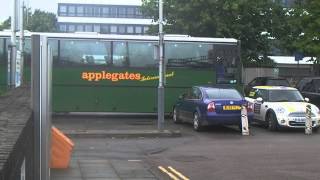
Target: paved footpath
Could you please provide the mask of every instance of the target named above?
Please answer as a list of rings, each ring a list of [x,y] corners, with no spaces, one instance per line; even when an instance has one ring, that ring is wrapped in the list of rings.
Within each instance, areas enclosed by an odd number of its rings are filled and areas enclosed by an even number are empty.
[[[143,161],[135,160],[130,161],[126,160],[73,160],[70,164],[69,168],[65,170],[52,170],[52,175],[51,179],[54,180],[158,180],[148,167]]]
[[[156,133],[157,122],[153,119],[145,118],[140,119],[122,118],[88,117],[79,116],[73,117],[64,116],[54,117],[53,124],[68,135],[75,142],[75,146],[69,168],[64,170],[54,169],[51,170],[51,180],[153,180],[164,179],[157,168],[151,165],[147,162],[147,158],[142,150],[138,146],[139,140],[143,141],[147,139],[157,142],[157,139],[161,137],[168,138],[172,133]],[[146,146],[153,150],[152,143]],[[177,133],[173,133],[173,137],[175,137]]]

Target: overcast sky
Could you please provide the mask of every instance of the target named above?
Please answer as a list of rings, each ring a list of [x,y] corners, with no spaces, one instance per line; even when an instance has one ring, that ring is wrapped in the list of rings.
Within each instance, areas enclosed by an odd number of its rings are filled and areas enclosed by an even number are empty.
[[[32,8],[32,10],[36,9],[40,9],[46,11],[57,13],[57,0],[24,0],[28,6]],[[10,15],[11,17],[12,9],[12,0],[1,0],[0,13],[0,22],[2,22],[8,18]]]

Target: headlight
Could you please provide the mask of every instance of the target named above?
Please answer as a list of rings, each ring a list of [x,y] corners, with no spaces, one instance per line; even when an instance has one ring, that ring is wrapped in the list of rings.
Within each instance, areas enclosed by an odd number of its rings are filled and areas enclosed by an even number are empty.
[[[276,107],[276,112],[281,114],[285,113],[286,110],[282,107],[278,107],[277,109]]]

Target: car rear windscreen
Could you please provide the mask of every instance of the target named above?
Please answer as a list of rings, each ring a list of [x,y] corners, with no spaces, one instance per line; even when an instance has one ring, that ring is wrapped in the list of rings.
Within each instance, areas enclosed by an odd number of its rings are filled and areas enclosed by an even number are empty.
[[[265,85],[272,86],[285,86],[289,87],[290,86],[287,80],[283,79],[269,79],[268,81],[267,79],[267,84]]]
[[[206,89],[205,91],[207,95],[208,98],[211,99],[242,99],[242,97],[238,91],[234,89]]]

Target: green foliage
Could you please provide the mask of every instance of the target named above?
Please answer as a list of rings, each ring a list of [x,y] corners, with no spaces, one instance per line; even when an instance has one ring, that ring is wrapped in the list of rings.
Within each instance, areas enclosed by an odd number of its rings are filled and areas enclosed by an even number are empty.
[[[45,12],[38,9],[36,10],[35,10],[33,14],[29,16],[28,22],[26,28],[27,30],[35,32],[55,32],[56,30],[56,21],[57,23],[56,15],[53,13]]]
[[[4,29],[10,29],[11,23],[11,18],[10,17],[2,23],[0,25],[0,31],[2,31]]]
[[[32,13],[31,9],[29,7],[25,12],[24,25],[26,30],[32,31],[35,32],[56,32],[56,27],[57,19],[55,14],[39,10],[40,9],[37,9]],[[0,26],[0,30],[6,29],[10,29],[11,23],[11,18],[9,17],[8,19],[3,22]]]
[[[274,2],[270,0],[216,0],[212,1],[198,0],[181,1],[169,0],[164,2],[164,15],[167,24],[165,28],[166,33],[187,34],[194,36],[198,36],[234,38],[241,40],[242,54],[242,58],[245,64],[250,64],[254,63],[263,64],[274,64],[267,56],[271,50],[270,37],[278,30],[274,30],[273,26],[281,25],[282,18],[284,17],[284,12],[283,12],[279,2]],[[158,19],[157,0],[143,0],[143,6],[142,11],[156,20]],[[156,27],[151,28],[151,32],[157,32]],[[263,32],[268,32],[270,33],[263,34]]]

